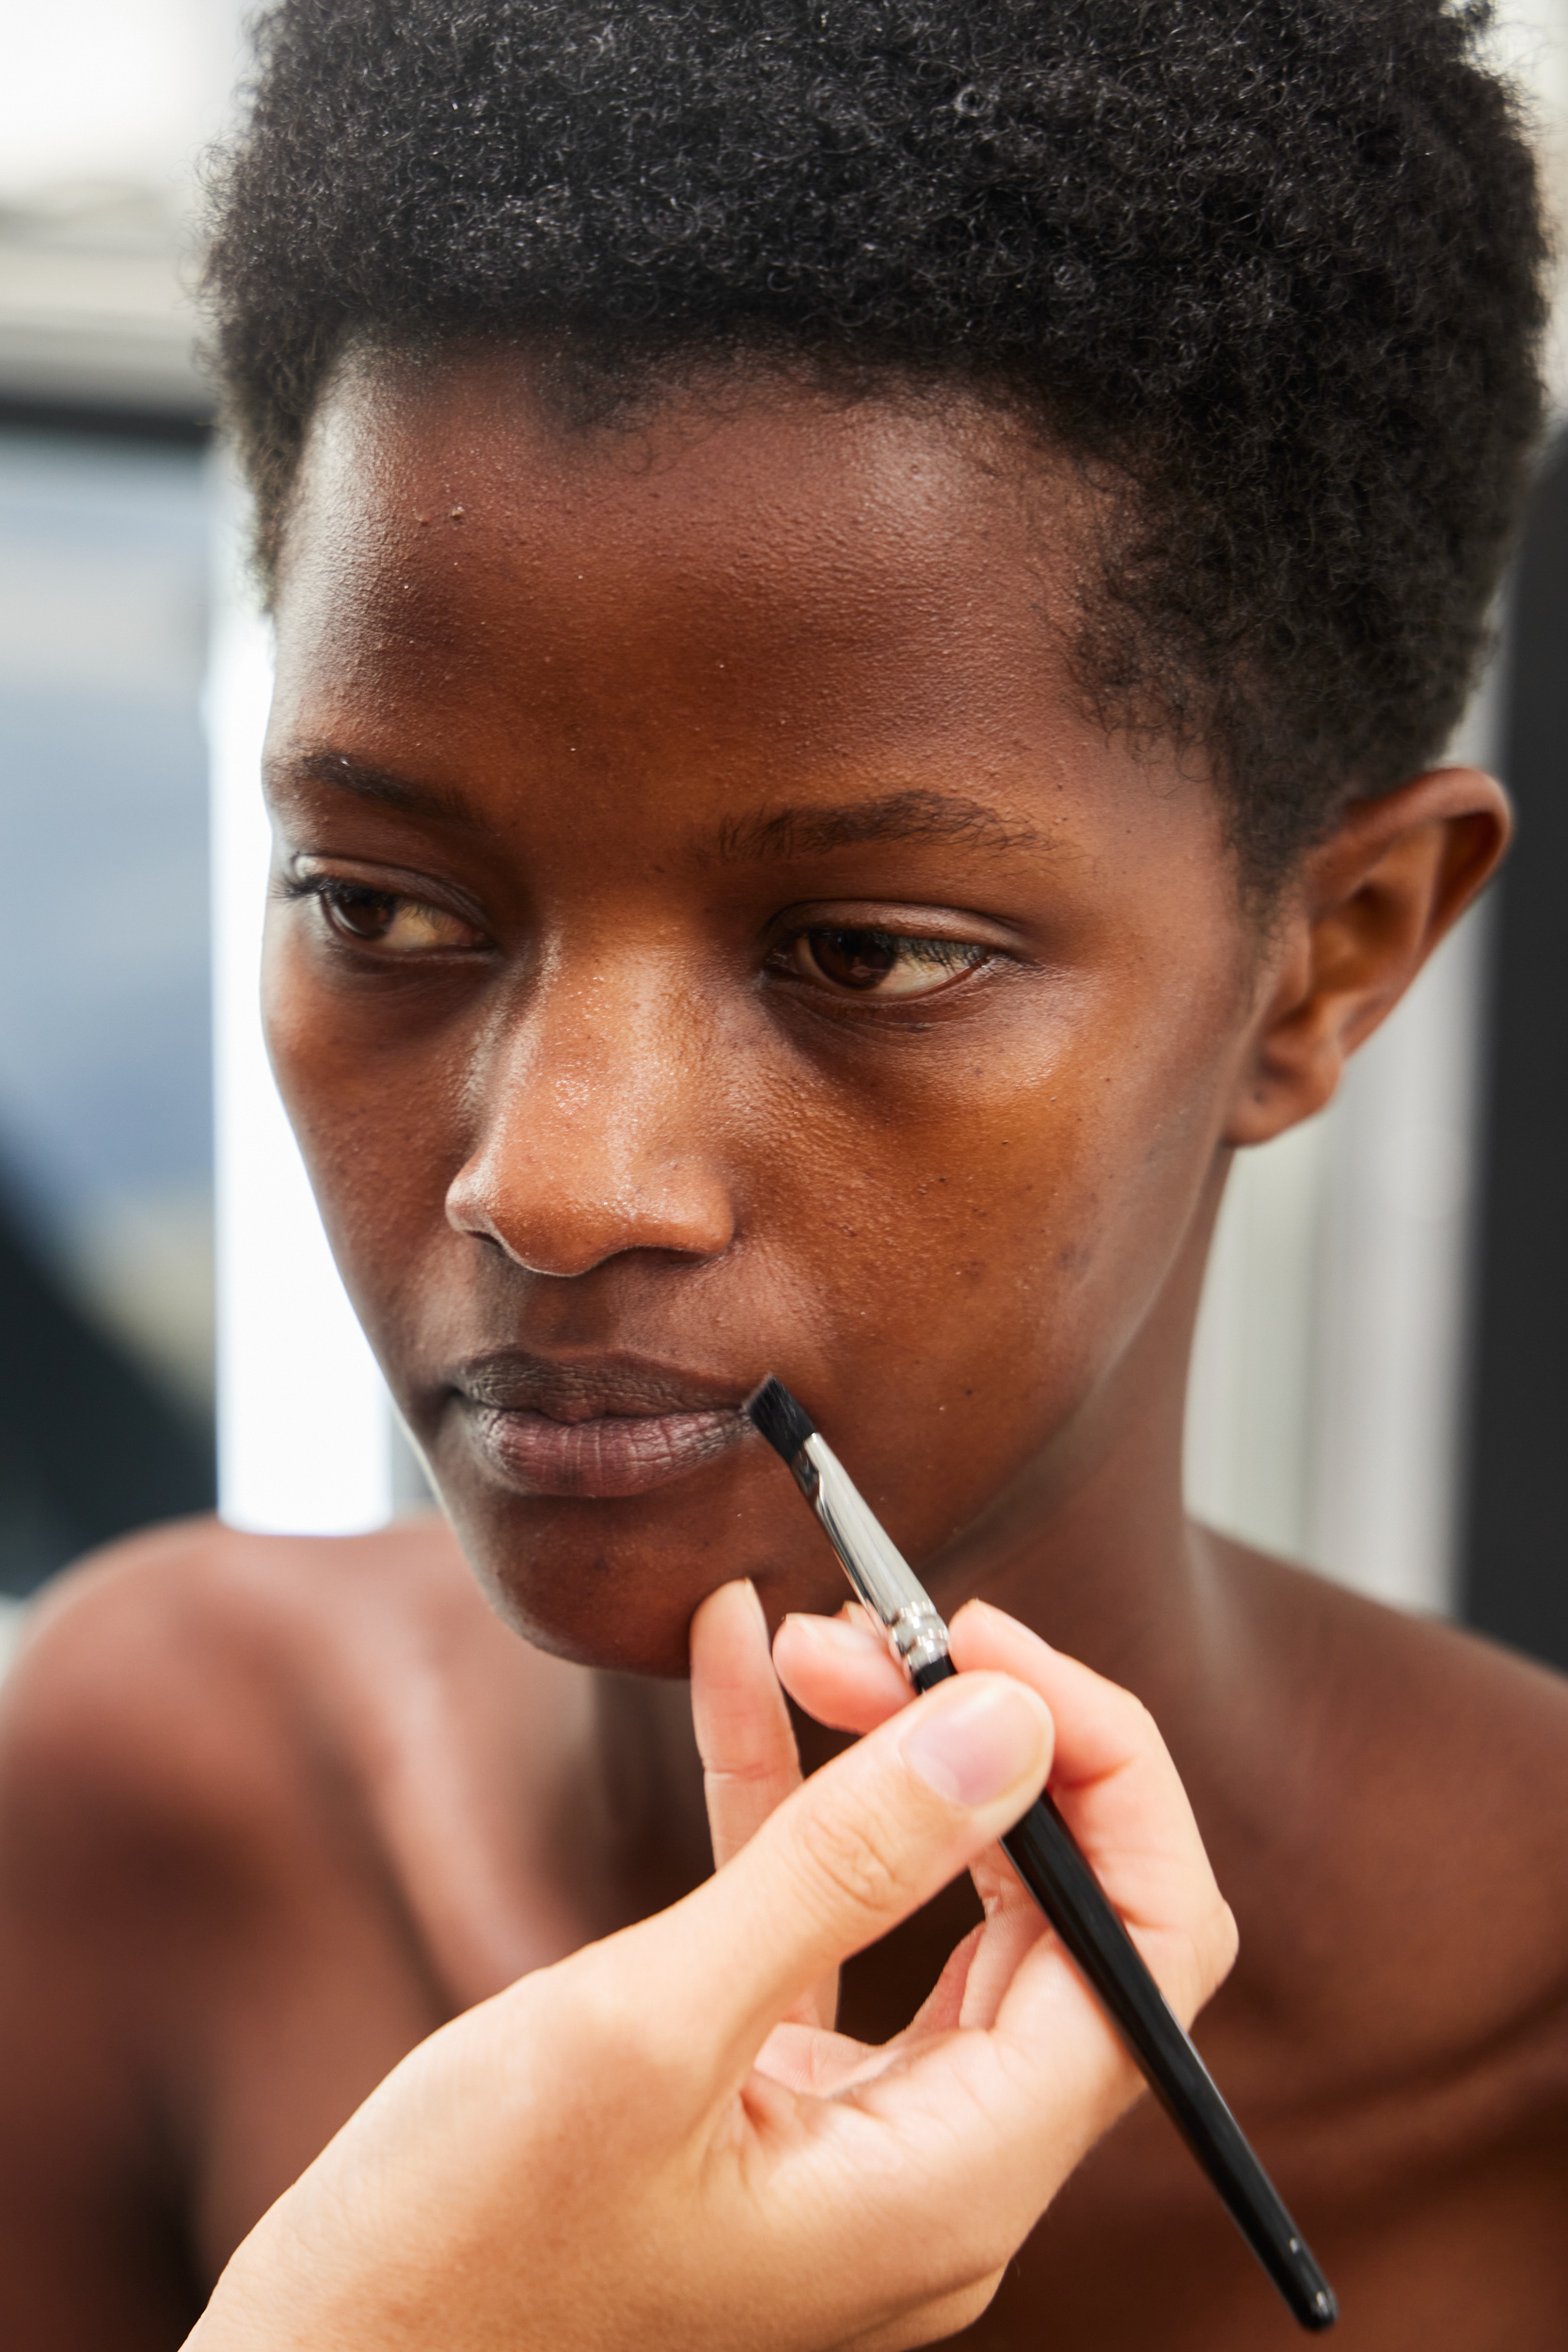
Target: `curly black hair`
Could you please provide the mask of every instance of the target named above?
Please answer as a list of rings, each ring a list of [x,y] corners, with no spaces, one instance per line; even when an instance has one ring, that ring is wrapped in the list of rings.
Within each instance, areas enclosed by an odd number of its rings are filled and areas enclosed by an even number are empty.
[[[1489,8],[1437,0],[277,0],[257,22],[258,70],[245,123],[215,168],[207,286],[226,407],[258,497],[260,556],[271,569],[311,406],[347,341],[481,335],[568,344],[609,382],[649,386],[686,359],[793,357],[871,377],[959,379],[1031,410],[1056,447],[1123,485],[1080,660],[1098,706],[1202,741],[1223,784],[1244,875],[1266,885],[1351,796],[1390,789],[1441,748],[1471,686],[1538,435],[1545,246],[1532,158],[1513,92],[1479,61]]]

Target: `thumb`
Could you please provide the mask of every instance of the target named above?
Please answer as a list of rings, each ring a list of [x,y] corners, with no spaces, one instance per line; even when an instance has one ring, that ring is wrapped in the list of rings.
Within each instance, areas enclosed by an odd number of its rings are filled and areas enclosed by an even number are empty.
[[[747,2071],[774,2024],[829,1970],[892,1930],[953,1880],[1024,1812],[1046,1784],[1054,1732],[1049,1710],[1037,1693],[1005,1675],[975,1673],[947,1680],[816,1772],[778,1808],[721,1872],[640,1931],[647,1940],[646,1959],[687,2011],[710,2021],[709,2055],[727,2089]]]

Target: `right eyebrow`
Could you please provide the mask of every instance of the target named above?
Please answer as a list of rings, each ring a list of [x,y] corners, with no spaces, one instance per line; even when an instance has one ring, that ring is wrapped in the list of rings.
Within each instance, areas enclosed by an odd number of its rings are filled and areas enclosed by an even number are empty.
[[[286,793],[292,787],[308,784],[322,786],[419,818],[435,818],[470,832],[484,831],[483,820],[459,793],[446,787],[415,782],[352,756],[324,748],[287,755],[268,767],[268,784],[275,793]]]
[[[725,820],[711,853],[721,863],[781,861],[866,842],[942,841],[976,846],[1003,853],[1036,843],[1040,837],[1032,826],[1008,826],[993,808],[965,797],[928,789],[912,789],[835,806],[790,805],[762,817]]]

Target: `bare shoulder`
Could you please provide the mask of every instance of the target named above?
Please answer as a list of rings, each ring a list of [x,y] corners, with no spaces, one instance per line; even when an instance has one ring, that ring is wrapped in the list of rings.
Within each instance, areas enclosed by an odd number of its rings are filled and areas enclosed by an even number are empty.
[[[1274,1789],[1281,1869],[1297,1873],[1295,1894],[1275,1880],[1278,1915],[1294,1923],[1305,1977],[1297,1995],[1321,2008],[1324,2031],[1348,2055],[1361,2049],[1370,2073],[1409,2074],[1474,2103],[1478,2128],[1490,2103],[1500,2115],[1522,2101],[1568,2120],[1568,1679],[1458,1627],[1385,1608],[1307,1573],[1228,1547],[1268,1669],[1258,1677],[1280,1726],[1275,1769],[1259,1783]]]
[[[246,1535],[206,1518],[153,1529],[104,1549],[60,1577],[39,1601],[0,1697],[0,1820],[16,1802],[66,1804],[87,1788],[117,1814],[170,1797],[182,1811],[230,1810],[243,1779],[275,1771],[282,1751],[261,1734],[308,1707],[313,1690],[333,1682],[366,1647],[436,1637],[448,1622],[483,1610],[448,1531],[435,1520],[354,1539]]]
[[[192,2262],[206,2276],[381,2074],[455,2005],[445,1978],[495,1963],[461,1944],[451,1963],[420,1911],[467,1926],[437,1871],[451,1853],[459,1894],[477,1878],[461,1834],[493,1781],[494,1726],[550,1714],[515,1704],[553,1670],[493,1619],[445,1528],[434,1519],[352,1540],[242,1535],[208,1519],[152,1530],[60,1577],[39,1605],[0,1697],[0,2340],[129,2351],[181,2341],[194,2319]],[[427,1833],[407,1793],[437,1788],[446,1808]]]
[[[233,1906],[236,1888],[297,1875],[309,1833],[385,1845],[377,1820],[411,1724],[436,1739],[465,1724],[477,1740],[516,1711],[548,1730],[551,1692],[564,1670],[530,1649],[493,1617],[445,1524],[433,1516],[358,1538],[247,1535],[206,1518],[158,1528],[111,1548],[61,1577],[41,1600],[0,1695],[0,1903],[12,1931],[46,1916],[88,1923],[104,1942],[155,1919],[167,1934],[175,1899]]]
[[[1373,1843],[1404,1841],[1418,1828],[1425,1841],[1419,1870],[1440,1886],[1457,1867],[1477,1884],[1507,1885],[1517,1923],[1537,1915],[1560,1949],[1568,1917],[1568,1876],[1546,1866],[1562,1853],[1568,1830],[1568,1677],[1456,1625],[1383,1606],[1307,1573],[1269,1564],[1276,1589],[1287,1587],[1302,1659],[1316,1687],[1308,1716],[1322,1766],[1355,1801]]]

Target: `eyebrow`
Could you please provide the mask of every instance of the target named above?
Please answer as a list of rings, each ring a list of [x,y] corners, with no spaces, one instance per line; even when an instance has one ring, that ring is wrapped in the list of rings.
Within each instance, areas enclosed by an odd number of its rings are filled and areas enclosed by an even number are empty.
[[[483,820],[456,790],[431,784],[417,784],[350,755],[323,749],[292,755],[277,764],[268,777],[275,788],[285,790],[295,784],[315,783],[418,818],[437,817],[470,833],[483,831]]]
[[[911,789],[837,806],[788,805],[764,816],[725,818],[703,863],[778,863],[860,844],[916,841],[959,843],[1003,854],[1038,843],[1039,834],[1033,826],[1008,826],[991,807],[961,796],[929,789]],[[278,764],[273,782],[282,790],[296,783],[315,783],[415,817],[436,816],[468,832],[483,832],[483,821],[459,793],[444,787],[415,783],[350,755],[323,749],[297,755]]]
[[[987,805],[957,795],[918,788],[834,807],[787,806],[764,817],[729,819],[721,827],[713,854],[721,863],[783,861],[856,844],[898,841],[956,842],[1005,853],[1036,843],[1039,837],[1032,826],[1010,827]]]

